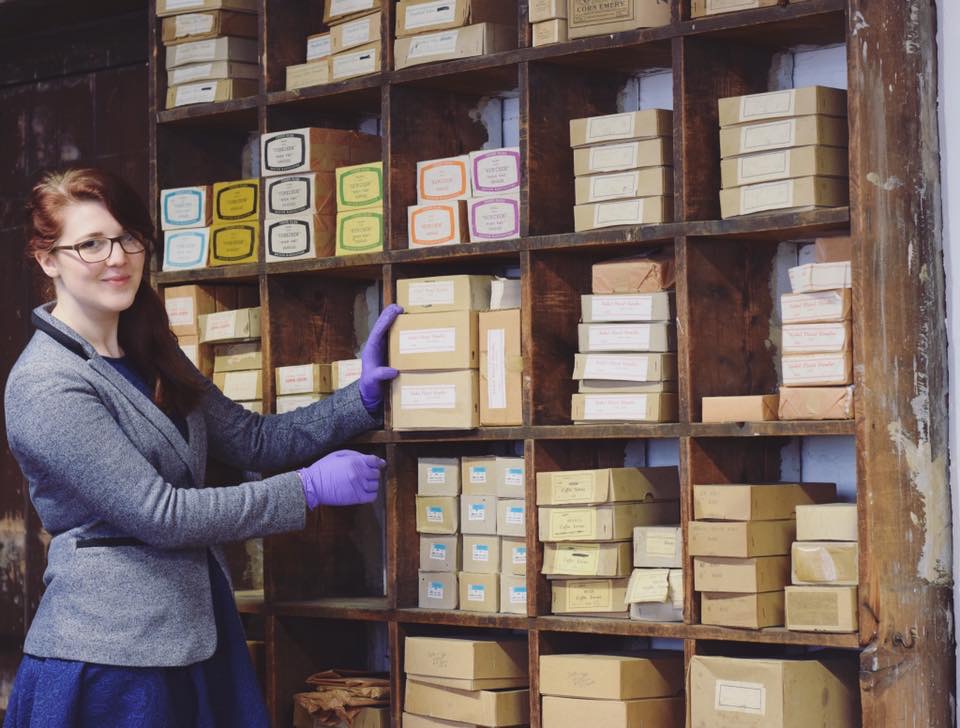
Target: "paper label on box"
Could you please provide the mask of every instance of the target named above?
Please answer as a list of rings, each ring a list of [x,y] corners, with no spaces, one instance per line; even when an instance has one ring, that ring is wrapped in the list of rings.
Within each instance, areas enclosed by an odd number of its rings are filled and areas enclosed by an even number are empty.
[[[165,5],[167,11],[180,10],[190,8],[202,7],[204,4],[204,0],[166,0]]]
[[[468,584],[467,595],[467,600],[481,602],[485,601],[485,586],[481,584]]]
[[[230,372],[226,373],[224,388],[224,393],[228,398],[236,400],[252,400],[257,398],[257,387],[261,374],[259,370],[247,371]]]
[[[424,385],[420,386],[412,385],[401,386],[401,409],[415,410],[422,409],[454,409],[456,405],[456,386],[452,384],[448,385]]]
[[[472,548],[472,556],[471,560],[475,562],[489,562],[489,546],[485,544],[474,544]]]
[[[554,473],[551,477],[551,501],[556,504],[579,503],[588,503],[595,498],[594,481],[594,473],[590,471],[568,471],[566,472]]]
[[[649,324],[635,324],[637,325],[598,326],[594,325],[589,328],[588,343],[590,350],[603,350],[631,348],[637,351],[643,351],[650,348],[650,334],[651,328]]]
[[[218,313],[209,314],[206,319],[206,333],[210,339],[227,337],[234,333],[234,327],[235,319],[232,312],[226,311]]]
[[[302,256],[309,252],[313,243],[312,226],[310,222],[303,220],[296,219],[288,221],[268,223],[267,251],[269,256],[286,258]]]
[[[831,593],[826,590],[818,590],[814,593],[808,593],[801,590],[795,590],[789,594],[790,616],[790,622],[795,625],[840,627],[840,609],[838,592]]]
[[[486,520],[486,505],[482,503],[474,503],[469,505],[468,514],[468,521],[477,522],[477,521],[481,522]]]
[[[643,568],[635,570],[631,576],[626,597],[626,603],[662,603],[667,601],[669,589],[668,577],[669,569],[652,569]]]
[[[844,301],[842,293],[837,291],[820,292],[796,295],[785,294],[781,297],[782,321],[787,322],[831,318],[839,318],[843,315]]]
[[[439,0],[437,1],[410,6],[406,7],[403,30],[407,31],[414,30],[427,26],[453,22],[455,18],[456,3],[451,0]]]
[[[441,466],[432,466],[428,468],[427,477],[427,482],[431,484],[446,484],[446,469]]]
[[[634,143],[627,143],[594,147],[590,149],[588,166],[590,170],[595,172],[636,167],[638,163],[639,146]]]
[[[212,60],[216,53],[216,44],[218,39],[214,38],[209,40],[197,41],[192,42],[181,45],[176,48],[176,57],[178,62],[182,64]]]
[[[198,189],[187,189],[164,194],[163,199],[164,216],[167,222],[177,225],[202,225],[201,214],[203,195]]]
[[[526,565],[526,546],[517,546],[512,549],[511,562],[515,565]]]
[[[782,345],[784,353],[797,352],[840,352],[848,347],[847,328],[846,324],[837,324],[825,323],[823,324],[806,324],[784,325],[782,331]]]
[[[197,103],[206,103],[214,101],[216,97],[217,86],[216,82],[209,82],[189,85],[180,87],[176,89],[175,100],[175,105],[185,105]]]
[[[205,232],[199,232],[181,231],[165,236],[165,263],[173,267],[181,267],[205,265]]]
[[[490,329],[487,333],[487,350],[486,354],[487,362],[487,397],[489,409],[503,409],[507,408],[506,383],[505,347],[505,329]]]
[[[444,520],[444,515],[443,508],[439,506],[429,506],[426,513],[428,522],[442,523]]]
[[[292,132],[273,136],[264,143],[264,164],[267,170],[274,171],[283,171],[298,168],[306,163],[308,140],[304,132]]]
[[[372,73],[376,71],[377,54],[375,49],[368,49],[360,51],[336,55],[332,59],[332,73],[333,79]]]
[[[447,557],[447,548],[445,544],[435,543],[431,543],[429,557],[431,560],[446,561]]]
[[[782,367],[784,384],[796,385],[839,382],[847,377],[847,361],[843,354],[825,355],[805,356],[801,355],[782,357]]]
[[[570,609],[576,611],[589,611],[608,610],[612,608],[612,592],[605,581],[586,581],[580,582],[572,581],[567,583],[567,602]]]
[[[602,226],[624,224],[638,224],[643,218],[644,197],[611,203],[598,204],[594,209],[594,226]]]
[[[165,300],[165,306],[169,321],[171,326],[192,326],[195,322],[195,318],[194,301],[192,296],[184,296],[186,297],[169,298]]]
[[[181,344],[180,348],[195,367],[199,367],[199,347],[195,344]]]
[[[787,120],[744,127],[741,131],[741,152],[777,147],[790,147],[795,146],[796,132],[797,128],[796,119]]]
[[[472,160],[473,172],[474,194],[485,193],[503,193],[519,188],[520,180],[520,164],[519,151],[500,149],[474,155]]]
[[[785,177],[790,177],[790,159],[791,155],[789,150],[783,150],[774,152],[743,157],[738,159],[738,174],[737,181],[742,184],[762,181],[766,179]]]
[[[471,484],[485,484],[487,481],[487,470],[485,466],[471,466],[469,469],[469,479]]]
[[[419,172],[420,194],[423,199],[432,200],[449,200],[467,195],[467,172],[464,161],[442,161],[421,165]],[[448,0],[444,0],[445,5]]]
[[[796,95],[794,90],[787,90],[778,92],[748,95],[741,98],[740,121],[748,121],[756,117],[781,116],[794,116],[795,100]]]
[[[311,179],[307,177],[294,177],[287,179],[282,179],[275,182],[268,182],[268,212],[282,214],[294,214],[306,211],[310,208],[311,188]]]
[[[283,367],[279,369],[280,375],[280,390],[296,389],[303,390],[311,390],[314,388],[313,365],[308,364]]]
[[[596,536],[597,511],[591,508],[584,508],[580,509],[567,509],[553,510],[549,511],[548,532],[550,539],[559,541],[580,538],[590,538]]]
[[[794,189],[793,180],[788,180],[741,187],[741,212],[744,214],[766,210],[794,207]]]
[[[585,138],[588,144],[598,143],[605,140],[621,138],[631,134],[633,130],[633,121],[634,117],[632,113],[618,114],[591,118],[587,121]]]
[[[409,305],[414,306],[451,305],[455,302],[455,287],[453,281],[441,281],[437,282],[410,283],[408,290]]]
[[[670,569],[668,576],[669,593],[668,597],[675,608],[679,609],[683,609],[683,573],[682,569]]]
[[[527,590],[525,586],[512,586],[509,590],[509,603],[514,604],[526,604],[527,600]]]
[[[519,236],[519,200],[502,198],[482,198],[470,206],[470,217],[471,233],[473,237],[481,239],[501,239]]]
[[[213,63],[201,63],[199,64],[193,64],[179,68],[171,69],[169,83],[172,85],[177,85],[194,81],[207,79],[213,72]]]
[[[649,555],[672,556],[676,553],[677,539],[677,532],[667,532],[647,531],[645,537],[645,550]]]
[[[504,484],[510,486],[522,486],[524,482],[524,469],[517,467],[511,467],[506,469],[504,477]]]
[[[588,356],[585,364],[583,378],[592,380],[647,381],[649,367],[647,357],[641,356],[621,357],[609,355],[602,356]]]
[[[451,242],[455,242],[455,209],[444,205],[435,205],[427,207],[422,207],[413,211],[411,215],[412,226],[410,243],[422,244],[435,244]]]
[[[408,58],[418,58],[451,53],[455,51],[459,35],[459,30],[451,30],[438,33],[428,34],[412,38],[408,52]]]
[[[766,687],[761,683],[725,680],[717,679],[715,686],[715,697],[714,710],[736,712],[754,715],[765,715],[765,709]]]
[[[336,363],[338,370],[338,381],[340,389],[359,379],[362,369],[362,363],[358,360],[344,360]]]
[[[343,24],[341,31],[342,42],[344,46],[352,46],[364,44],[370,42],[371,20],[369,16],[361,19]]]
[[[442,582],[429,582],[427,590],[427,598],[432,599],[443,600],[444,590]]]
[[[587,544],[573,545],[559,544],[556,549],[555,556],[555,572],[559,574],[580,575],[596,575],[599,568],[600,544]]]
[[[399,332],[399,350],[401,354],[424,353],[447,353],[456,351],[456,329],[452,327],[407,330]]]
[[[641,420],[647,417],[647,394],[632,394],[631,395],[609,396],[586,395],[584,405],[584,420],[623,419],[634,419]]]
[[[591,201],[600,201],[621,198],[636,195],[639,181],[639,176],[635,171],[621,174],[603,175],[590,179],[590,195]]]
[[[594,296],[591,301],[591,318],[595,320],[622,321],[651,320],[653,312],[653,297],[648,295],[605,295],[601,296]]]
[[[371,9],[374,7],[373,0],[330,0],[329,9],[329,13],[330,17],[346,15]]]
[[[759,7],[759,0],[706,0],[706,11],[714,12],[753,8]]]
[[[524,507],[520,506],[509,506],[505,514],[506,518],[506,523],[512,525],[522,525],[524,522]]]
[[[330,34],[322,34],[324,35],[313,37],[308,39],[307,44],[306,61],[320,60],[332,54],[332,44]]]

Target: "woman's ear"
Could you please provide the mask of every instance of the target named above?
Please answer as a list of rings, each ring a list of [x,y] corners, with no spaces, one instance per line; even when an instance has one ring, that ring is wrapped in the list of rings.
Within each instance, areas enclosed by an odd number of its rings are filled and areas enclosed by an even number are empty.
[[[50,278],[55,279],[59,277],[58,263],[54,251],[38,251],[34,256],[44,273]]]

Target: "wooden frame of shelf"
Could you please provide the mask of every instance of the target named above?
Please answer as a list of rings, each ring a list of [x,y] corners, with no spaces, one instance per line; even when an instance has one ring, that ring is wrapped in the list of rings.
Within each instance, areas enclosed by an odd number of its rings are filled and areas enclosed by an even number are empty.
[[[834,647],[859,668],[864,726],[900,726],[904,703],[928,725],[947,725],[952,688],[952,599],[947,581],[931,566],[950,549],[932,531],[944,525],[923,502],[950,503],[920,484],[917,457],[933,477],[945,467],[945,348],[939,219],[930,213],[938,199],[935,130],[930,63],[905,51],[907,39],[933,42],[931,10],[909,20],[894,0],[812,0],[691,21],[688,0],[674,0],[672,25],[531,48],[524,1],[518,3],[518,49],[483,57],[391,71],[392,43],[385,40],[382,71],[372,76],[298,91],[283,91],[283,68],[298,59],[306,34],[323,30],[320,5],[304,0],[259,0],[260,50],[265,61],[257,97],[161,111],[166,83],[157,21],[151,18],[150,192],[155,200],[161,188],[239,178],[248,135],[304,126],[355,127],[363,117],[379,117],[385,167],[385,251],[371,255],[270,264],[257,264],[171,273],[154,269],[154,284],[256,285],[264,312],[264,367],[352,356],[360,342],[352,320],[367,285],[381,284],[383,305],[393,300],[395,280],[419,275],[520,269],[523,295],[524,425],[462,432],[398,432],[388,428],[356,438],[353,447],[383,455],[390,462],[380,522],[370,507],[312,512],[305,531],[264,540],[264,601],[242,600],[242,610],[266,621],[268,702],[275,726],[290,724],[291,699],[311,670],[325,666],[365,667],[371,656],[349,642],[386,643],[395,691],[393,724],[400,725],[404,635],[471,631],[526,633],[531,659],[531,726],[540,727],[537,669],[539,654],[644,637],[683,640],[685,655]],[[678,441],[684,527],[690,516],[692,483],[778,479],[781,447],[792,437],[839,436],[855,439],[861,545],[860,634],[840,635],[716,628],[698,624],[699,601],[686,568],[685,623],[667,624],[551,616],[537,528],[534,474],[540,470],[621,465],[626,442],[664,438]],[[773,53],[802,44],[822,45],[848,42],[851,207],[718,219],[719,162],[716,99],[766,90]],[[413,514],[417,454],[523,452],[527,467],[528,614],[486,615],[418,609]],[[777,381],[773,354],[765,345],[773,306],[768,281],[776,244],[844,230],[855,237],[854,285],[857,416],[856,421],[700,424],[701,396],[773,391]],[[568,424],[579,295],[589,289],[589,263],[660,246],[676,256],[680,423],[578,426]],[[567,119],[616,111],[616,96],[628,74],[657,67],[673,73],[675,223],[572,233],[573,190]],[[414,162],[476,150],[487,138],[470,113],[484,95],[519,92],[523,236],[515,241],[424,250],[406,250],[406,206],[415,202]],[[387,1],[382,12],[383,38],[392,38],[394,6]],[[928,410],[913,409],[920,377]],[[264,377],[264,405],[273,400],[272,376]],[[893,62],[871,65],[872,59],[879,49]],[[898,149],[888,149],[885,133],[896,134]],[[877,175],[903,184],[876,184]],[[924,260],[924,276],[910,267]]]

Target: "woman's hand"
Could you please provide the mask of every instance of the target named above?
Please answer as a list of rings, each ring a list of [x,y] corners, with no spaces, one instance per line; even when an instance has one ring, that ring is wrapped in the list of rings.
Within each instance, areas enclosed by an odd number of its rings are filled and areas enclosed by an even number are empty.
[[[329,454],[311,465],[298,471],[308,506],[311,510],[320,505],[342,506],[369,503],[376,499],[382,472],[387,462],[374,455],[361,453],[349,450],[340,450]]]
[[[371,415],[377,415],[382,407],[384,394],[383,389],[384,383],[395,378],[398,373],[396,369],[386,366],[388,346],[387,341],[388,332],[394,321],[404,311],[399,305],[391,304],[381,313],[373,327],[361,353],[362,370],[359,382],[360,397],[364,406]]]

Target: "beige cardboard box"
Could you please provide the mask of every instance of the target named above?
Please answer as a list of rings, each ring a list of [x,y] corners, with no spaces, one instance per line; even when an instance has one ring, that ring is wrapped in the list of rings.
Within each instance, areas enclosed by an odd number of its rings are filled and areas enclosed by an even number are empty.
[[[261,415],[264,414],[262,400],[251,400],[249,401],[237,401],[236,403],[248,411]]]
[[[852,419],[854,415],[854,386],[841,387],[780,387],[779,416],[781,420],[807,420]]]
[[[798,631],[845,633],[852,633],[858,631],[858,590],[856,586],[791,586],[786,588],[785,608],[787,629]]]
[[[501,573],[522,576],[526,575],[526,558],[527,552],[526,539],[503,537],[501,539]]]
[[[683,562],[682,552],[683,546],[682,530],[680,526],[647,526],[634,528],[633,537],[633,566],[643,568],[666,568],[677,569],[682,568]]]
[[[500,612],[527,615],[527,589],[525,576],[519,576],[508,574],[500,574]]]
[[[575,424],[598,422],[675,422],[678,418],[678,405],[677,396],[673,394],[626,394],[614,395],[592,394],[574,394],[571,403],[571,418]]]
[[[718,99],[719,122],[721,127],[777,119],[814,115],[847,117],[847,94],[845,90],[820,86],[805,87]]]
[[[525,689],[492,691],[488,690],[474,691],[457,690],[408,679],[404,699],[404,706],[407,711],[429,717],[485,726],[515,726],[528,723],[529,718],[529,691]]]
[[[260,307],[218,312],[199,316],[200,343],[239,341],[260,337]]]
[[[812,293],[792,294],[781,294],[781,319],[784,324],[841,322],[849,320],[851,315],[851,295],[850,288]]]
[[[629,616],[631,620],[651,622],[683,622],[683,611],[682,606],[675,606],[671,600],[663,603],[636,603],[630,604]],[[681,573],[676,570],[671,570],[671,574],[674,573]]]
[[[673,167],[650,167],[640,169],[577,177],[575,181],[575,204],[580,205],[636,198],[656,197],[672,194],[673,188]]]
[[[850,236],[834,236],[832,237],[817,238],[815,241],[814,260],[818,263],[825,263],[852,260],[852,244]]]
[[[798,506],[796,514],[797,522],[797,541],[858,541],[858,520],[857,507],[855,503],[831,503],[825,504]]]
[[[848,180],[844,178],[818,177],[804,177],[720,190],[721,206],[721,214],[723,218],[769,211],[812,208],[817,207],[838,207],[848,204],[849,186]]]
[[[362,362],[358,359],[348,359],[335,361],[330,364],[331,370],[331,383],[334,391],[344,388],[359,379],[362,371]]]
[[[242,343],[217,345],[213,347],[213,372],[224,372],[262,369],[262,353],[260,340]]]
[[[570,146],[574,148],[613,142],[622,142],[668,136],[673,135],[673,111],[661,109],[649,109],[640,111],[574,119],[570,120]],[[568,27],[573,30],[573,20],[568,18]],[[571,33],[571,38],[578,37]]]
[[[307,213],[303,215],[291,215],[280,218],[268,218],[264,220],[265,236],[265,262],[278,262],[301,259],[330,257],[335,254],[335,232],[333,224],[335,218]]]
[[[542,696],[550,696],[617,701],[673,696],[682,692],[684,677],[682,654],[663,651],[630,656],[626,655],[579,654],[540,655],[540,688]],[[585,722],[577,721],[573,725],[608,725],[593,718]],[[567,722],[556,725],[571,725]]]
[[[189,64],[172,69],[167,74],[168,86],[181,86],[200,82],[217,81],[230,79],[237,80],[254,80],[259,78],[259,66],[253,64],[228,61],[213,61],[215,62]]]
[[[165,108],[170,109],[191,104],[221,102],[255,95],[258,91],[258,81],[249,79],[218,79],[187,83],[181,85],[168,87]]]
[[[455,275],[424,278],[402,279],[397,280],[397,301],[407,314],[432,312],[465,310],[482,311],[488,310],[491,291],[492,276],[472,275]]]
[[[503,457],[497,456],[494,463],[495,469],[496,494],[498,498],[506,498],[521,499],[525,498],[525,463],[523,457]]]
[[[675,315],[674,293],[670,291],[647,293],[587,295],[581,296],[581,315],[584,323],[605,322],[630,322],[671,321]]]
[[[688,528],[688,555],[693,556],[719,556],[745,558],[789,554],[796,532],[796,524],[794,520],[781,520],[734,522],[691,521]]]
[[[496,496],[498,483],[500,476],[497,463],[497,456],[464,456],[461,460],[461,478],[463,494],[471,495],[487,495]]]
[[[361,707],[353,716],[350,728],[391,728],[390,707],[379,708],[367,707]],[[293,728],[326,728],[323,724],[324,720],[318,716],[310,716],[305,708],[299,703],[294,703]]]
[[[781,348],[784,354],[829,353],[834,353],[846,351],[851,347],[851,322],[837,322],[835,323],[807,324],[789,324],[782,327],[782,335]]]
[[[578,380],[578,391],[585,394],[626,394],[649,393],[676,393],[678,384],[674,381],[666,382],[650,382],[646,383],[636,382],[625,382],[601,380]]]
[[[460,469],[460,462],[458,458],[431,458],[423,457],[418,459],[418,485],[417,494],[422,495],[434,495],[455,496],[461,493]]]
[[[464,679],[417,675],[408,673],[406,677],[431,685],[467,691],[490,690],[497,690],[505,688],[526,688],[530,680],[526,677],[477,679]],[[461,726],[466,724],[455,722],[440,721],[444,725]]]
[[[464,535],[462,539],[462,570],[471,573],[499,573],[501,560],[501,541],[499,536]]]
[[[517,6],[508,0],[454,0],[450,2],[438,2],[434,0],[399,0],[396,9],[396,39],[423,33],[457,28],[471,24],[487,22],[515,26],[517,21]]]
[[[659,467],[633,467],[587,470],[544,472],[537,473],[537,505],[585,505],[632,501],[667,501],[680,499],[680,490],[678,468],[671,466]]]
[[[210,347],[201,347],[199,341],[199,335],[183,335],[177,337],[178,344],[183,352],[191,362],[200,372],[209,377],[212,373],[214,369],[213,358],[210,351]]]
[[[526,678],[528,674],[527,640],[513,639],[476,639],[412,636],[407,636],[404,642],[404,671],[408,674],[416,675],[418,679],[437,678],[475,681]]]
[[[781,0],[691,0],[691,17],[695,18],[736,11],[766,7],[771,7],[779,4]],[[792,0],[791,4],[805,1],[803,0]]]
[[[371,13],[381,8],[381,0],[332,0],[324,5],[324,15],[323,20],[325,24],[330,25],[341,23],[349,19]]]
[[[450,721],[432,718],[426,716],[411,714],[413,713],[403,712],[402,717],[402,724],[403,728],[478,728],[475,723],[473,725],[457,721]]]
[[[664,353],[575,353],[573,379],[615,381],[638,383],[655,382],[667,380],[676,381],[676,354]]]
[[[846,261],[827,263],[811,263],[793,267],[788,270],[792,293],[804,293],[842,288],[850,288],[852,284],[851,261]]]
[[[772,421],[778,419],[778,395],[774,394],[761,395],[708,397],[702,397],[702,422],[739,422]]]
[[[534,23],[533,22],[531,30],[532,40],[532,46],[537,47],[562,42],[568,41],[568,33],[567,20],[558,18]]]
[[[330,393],[334,391],[332,386],[329,364],[306,364],[275,368],[275,394],[280,395],[315,393]]]
[[[814,725],[842,727],[859,725],[859,690],[856,680],[855,665],[808,660],[747,659],[696,655],[690,663],[687,692],[691,728],[803,728]]]
[[[415,430],[472,429],[479,426],[478,377],[476,369],[438,372],[402,372],[394,381],[392,388],[392,429],[403,430]]]
[[[325,33],[314,34],[307,37],[306,58],[307,62],[330,58],[332,51],[331,33],[327,32]]]
[[[381,161],[340,167],[335,170],[336,198],[336,204],[338,212],[367,209],[379,209],[383,207],[384,198],[383,171],[383,165]]]
[[[803,386],[846,385],[852,383],[852,358],[849,351],[845,352],[785,355],[782,358],[782,372],[783,384],[787,386]]]
[[[544,549],[542,573],[550,577],[591,577],[624,578],[630,576],[632,569],[629,541],[607,543],[544,543]]]
[[[458,575],[459,583],[459,593],[460,609],[464,611],[494,613],[499,610],[499,573],[473,573],[460,571]]]
[[[336,256],[381,252],[384,248],[384,224],[382,208],[368,208],[368,209],[338,213],[336,217]]]
[[[724,159],[721,162],[721,186],[726,189],[740,186],[795,178],[816,176],[846,178],[849,171],[849,162],[847,149],[843,147],[829,147],[816,145],[775,150]]]
[[[666,352],[676,350],[676,337],[674,325],[666,322],[654,322],[656,323],[582,324],[578,326],[579,349],[581,353],[608,352]]]
[[[859,581],[859,550],[857,542],[818,541],[797,541],[792,546],[792,582],[796,585],[819,585],[856,586]]]
[[[470,242],[489,242],[514,239],[520,235],[520,203],[519,196],[515,194],[478,197],[467,201],[469,234]]]
[[[670,3],[663,0],[615,0],[611,2],[598,2],[598,0],[568,0],[568,15],[569,35],[571,39],[589,36],[604,35],[646,27],[656,27],[670,24]]]
[[[167,70],[193,63],[207,63],[219,61],[228,61],[253,64],[258,64],[257,39],[224,36],[203,40],[189,41],[166,48],[166,59],[165,66]]]
[[[277,396],[276,401],[275,414],[284,414],[310,405],[325,398],[328,395],[323,395],[315,393],[293,395]]]
[[[211,10],[232,10],[251,13],[256,13],[257,7],[255,0],[157,0],[156,13],[158,17]]]
[[[539,536],[541,541],[628,541],[632,536],[633,528],[637,526],[656,525],[674,523],[679,520],[679,505],[678,500],[646,503],[619,503],[594,506],[583,506],[575,507],[555,506],[539,507]],[[789,544],[782,553],[789,553]]]
[[[455,572],[461,570],[461,537],[457,535],[444,536],[436,535],[420,536],[420,570],[427,572]]]
[[[524,537],[526,532],[525,511],[525,501],[521,499],[498,499],[497,506],[497,534],[503,536]]]
[[[293,90],[326,84],[331,82],[331,67],[328,57],[301,64],[295,64],[286,67],[286,79],[285,90]]]
[[[419,64],[485,55],[516,48],[516,30],[514,26],[483,22],[458,28],[399,38],[394,42],[394,65],[397,70]]]
[[[694,587],[696,591],[707,592],[751,593],[782,591],[790,582],[790,556],[768,556],[751,558],[701,557],[694,558]]]
[[[382,154],[380,137],[348,130],[307,127],[263,134],[260,139],[261,163],[263,176],[306,174],[313,172],[333,173],[339,167],[379,160]]]
[[[709,625],[755,629],[784,625],[784,590],[759,593],[743,594],[720,592],[701,592],[701,624]]]
[[[463,200],[455,200],[424,203],[408,207],[407,223],[408,245],[409,249],[424,248],[463,243],[469,241],[469,228],[467,218],[467,202]]]
[[[214,183],[212,187],[213,205],[213,220],[214,226],[220,223],[228,223],[246,221],[256,221],[259,210],[260,184],[259,179],[245,179],[247,180],[228,181]]]
[[[767,521],[795,518],[795,506],[833,502],[836,497],[836,485],[831,483],[811,483],[794,484],[786,483],[758,484],[714,484],[693,486],[693,498],[694,518],[700,520],[716,519],[730,521]]]
[[[495,535],[497,531],[497,500],[495,496],[462,495],[460,499],[461,515],[461,529],[464,534],[476,534]]]
[[[678,569],[636,568],[631,574],[627,590],[626,601],[630,604],[665,604],[669,602],[673,607],[682,609],[683,604],[682,581],[682,571]]]
[[[576,232],[622,225],[637,225],[667,223],[673,220],[673,197],[658,196],[579,205],[574,206],[574,226]]]
[[[478,367],[479,362],[478,339],[478,313],[469,311],[412,314],[400,314],[389,331],[389,364],[400,371],[423,371],[447,369],[469,369]]]
[[[592,294],[629,294],[658,292],[672,289],[675,283],[674,255],[670,252],[645,256],[636,256],[603,261],[592,266]]]
[[[610,616],[626,617],[628,611],[625,601],[628,579],[583,579],[555,580],[551,582],[551,611],[555,614],[606,614]]]
[[[379,43],[381,39],[381,13],[378,11],[359,18],[334,25],[330,27],[331,53],[336,54],[349,49],[373,43]]]
[[[815,145],[834,147],[847,147],[847,118],[821,115],[809,115],[780,120],[759,122],[732,127],[721,128],[720,133],[721,157],[726,158],[772,150]]]
[[[164,289],[164,303],[171,330],[176,336],[193,335],[198,335],[200,331],[199,324],[199,316],[216,312],[216,300],[212,290],[207,287],[196,285],[170,286]]]
[[[260,237],[260,225],[255,219],[231,223],[216,223],[210,227],[210,256],[209,263],[210,267],[257,262]]]
[[[542,702],[542,728],[565,728],[569,726],[580,726],[597,725],[606,728],[632,728],[636,726],[655,726],[667,728],[682,728],[684,719],[684,703],[682,697],[671,697],[629,700],[599,700],[544,696]]]
[[[487,426],[506,426],[521,425],[523,421],[522,404],[522,387],[523,365],[521,342],[521,317],[519,308],[481,312],[478,317],[480,360],[480,424]]]
[[[416,520],[418,532],[432,534],[456,534],[459,530],[459,498],[454,496],[424,496],[418,495],[416,498],[417,516]]]
[[[268,219],[279,216],[300,215],[315,213],[323,216],[328,220],[327,229],[332,231],[332,219],[336,212],[336,191],[335,174],[330,172],[308,172],[293,175],[263,178],[265,214]]]
[[[565,0],[531,0],[528,4],[528,21],[533,24],[557,18],[566,19],[567,15],[567,4]]]
[[[330,57],[330,77],[332,82],[345,80],[356,77],[377,73],[381,68],[381,43],[379,41],[360,47],[351,49]]]
[[[574,149],[574,174],[577,176],[611,172],[647,167],[672,166],[673,160],[672,136],[661,137],[593,145]]]
[[[418,604],[420,608],[433,609],[456,609],[458,605],[458,581],[456,572],[433,572],[419,571],[419,591]]]
[[[209,226],[212,220],[211,199],[211,189],[209,185],[175,188],[161,190],[160,207],[161,227],[164,231],[183,228],[193,228]]]
[[[255,13],[236,12],[224,10],[212,10],[203,12],[193,12],[163,19],[161,35],[163,45],[170,46],[189,41],[205,40],[221,36],[256,38],[258,31],[258,20]]]
[[[230,399],[241,401],[258,400],[262,398],[262,370],[248,370],[246,371],[238,371],[214,373],[213,378],[214,384]]]
[[[470,177],[470,163],[468,154],[462,156],[421,161],[417,163],[417,205],[425,205],[432,202],[451,202],[470,199],[472,192]]]

